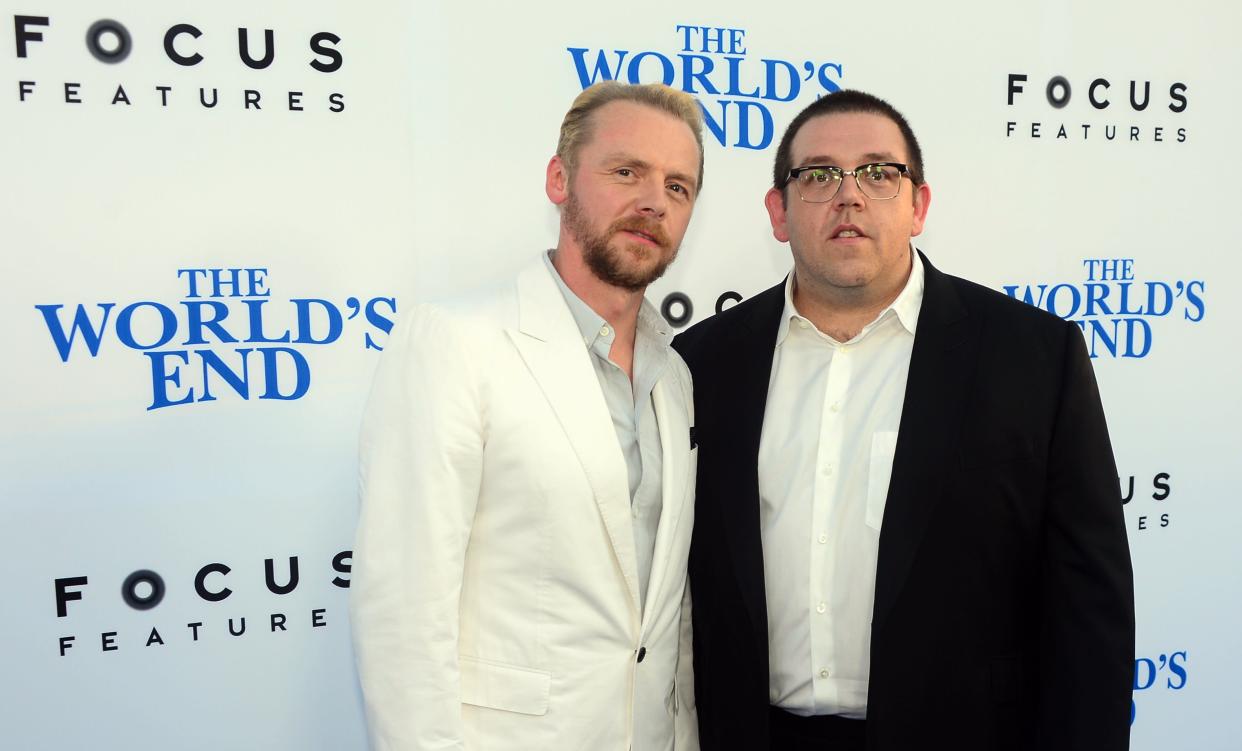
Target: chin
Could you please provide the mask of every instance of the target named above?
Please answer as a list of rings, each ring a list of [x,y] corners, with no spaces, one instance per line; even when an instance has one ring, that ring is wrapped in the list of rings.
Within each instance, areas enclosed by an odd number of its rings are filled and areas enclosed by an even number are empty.
[[[620,244],[620,253],[617,255],[627,256],[633,259],[636,264],[650,264],[658,254],[658,249],[646,245],[635,242],[628,242]]]
[[[864,286],[873,280],[876,276],[875,269],[868,264],[862,263],[846,263],[834,264],[831,269],[826,269],[823,276],[836,286],[845,287]]]

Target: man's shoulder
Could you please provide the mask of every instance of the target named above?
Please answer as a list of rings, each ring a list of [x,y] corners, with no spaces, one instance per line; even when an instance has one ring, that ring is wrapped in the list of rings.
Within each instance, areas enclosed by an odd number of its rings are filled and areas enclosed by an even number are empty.
[[[517,312],[517,293],[515,279],[510,278],[448,297],[430,300],[423,303],[427,308],[437,310],[440,314],[468,324],[483,325],[507,322]]]
[[[1067,325],[1066,321],[1047,311],[977,282],[950,274],[940,272],[947,283],[951,285],[966,308],[973,314],[984,316],[996,326],[1017,326],[1019,331],[1030,330],[1051,333],[1063,331]]]
[[[1028,363],[1031,367],[1059,361],[1075,337],[1081,338],[1081,333],[1076,325],[1040,308],[973,281],[942,272],[935,272],[940,275],[942,283],[952,290],[956,300],[975,323],[981,337],[981,346],[995,356],[1016,363]]]
[[[516,275],[450,295],[431,297],[416,301],[408,311],[409,315],[435,318],[454,325],[480,329],[503,327],[516,318],[518,307],[517,280]]]
[[[673,343],[674,348],[689,362],[718,346],[725,347],[736,337],[751,332],[761,333],[765,323],[777,324],[780,312],[784,305],[783,279],[780,283],[711,316],[697,323],[677,335]]]
[[[514,279],[509,279],[453,295],[416,300],[398,315],[390,338],[414,350],[447,348],[460,351],[494,346],[495,340],[517,320],[518,305]]]

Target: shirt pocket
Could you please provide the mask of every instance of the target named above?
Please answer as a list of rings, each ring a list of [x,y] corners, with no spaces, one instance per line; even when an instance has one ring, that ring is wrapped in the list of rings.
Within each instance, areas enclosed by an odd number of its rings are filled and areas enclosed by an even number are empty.
[[[865,518],[866,526],[878,531],[881,527],[890,483],[898,433],[894,431],[876,431],[872,438],[868,472]]]

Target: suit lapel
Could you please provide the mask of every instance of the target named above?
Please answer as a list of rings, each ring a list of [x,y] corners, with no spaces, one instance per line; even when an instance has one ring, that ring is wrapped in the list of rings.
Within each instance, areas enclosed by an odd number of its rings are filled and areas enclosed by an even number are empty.
[[[644,611],[642,629],[645,634],[650,614],[659,609],[650,606],[658,597],[665,580],[670,562],[670,548],[678,537],[677,531],[684,511],[690,451],[687,415],[688,389],[683,391],[678,372],[671,365],[653,388],[652,397],[661,443],[662,463],[661,499],[662,505],[655,543],[647,596],[648,607]]]
[[[925,289],[912,353],[889,490],[880,535],[877,566],[873,624],[878,630],[891,610],[908,575],[921,540],[941,498],[946,466],[953,466],[962,417],[978,353],[978,321],[970,318],[949,278],[935,270],[924,256]]]
[[[519,328],[509,333],[517,349],[554,411],[581,465],[592,491],[619,567],[624,577],[636,621],[641,612],[627,473],[610,415],[587,350],[559,289],[541,260],[518,276]]]
[[[736,405],[736,423],[732,425],[717,425],[715,439],[727,443],[727,451],[722,445],[719,455],[725,458],[722,466],[715,468],[737,484],[719,496],[729,502],[727,507],[703,512],[727,515],[724,525],[728,539],[726,549],[731,556],[744,602],[756,635],[766,651],[767,623],[758,472],[758,457],[779,319],[784,307],[784,281],[756,296],[747,316],[735,330],[733,346],[721,355],[725,361],[717,364],[733,377],[722,380],[718,399],[721,404]]]

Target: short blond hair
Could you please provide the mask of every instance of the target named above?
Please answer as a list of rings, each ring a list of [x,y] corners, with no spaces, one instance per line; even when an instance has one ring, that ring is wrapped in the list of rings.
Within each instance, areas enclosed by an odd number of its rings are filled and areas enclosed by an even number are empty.
[[[685,122],[694,135],[700,154],[698,181],[695,191],[696,195],[702,188],[704,167],[701,110],[696,100],[688,94],[662,84],[624,84],[606,79],[585,89],[577,96],[562,122],[556,153],[565,164],[570,175],[576,169],[578,154],[582,147],[591,140],[592,132],[591,114],[612,101],[628,101],[648,106],[669,114]]]

